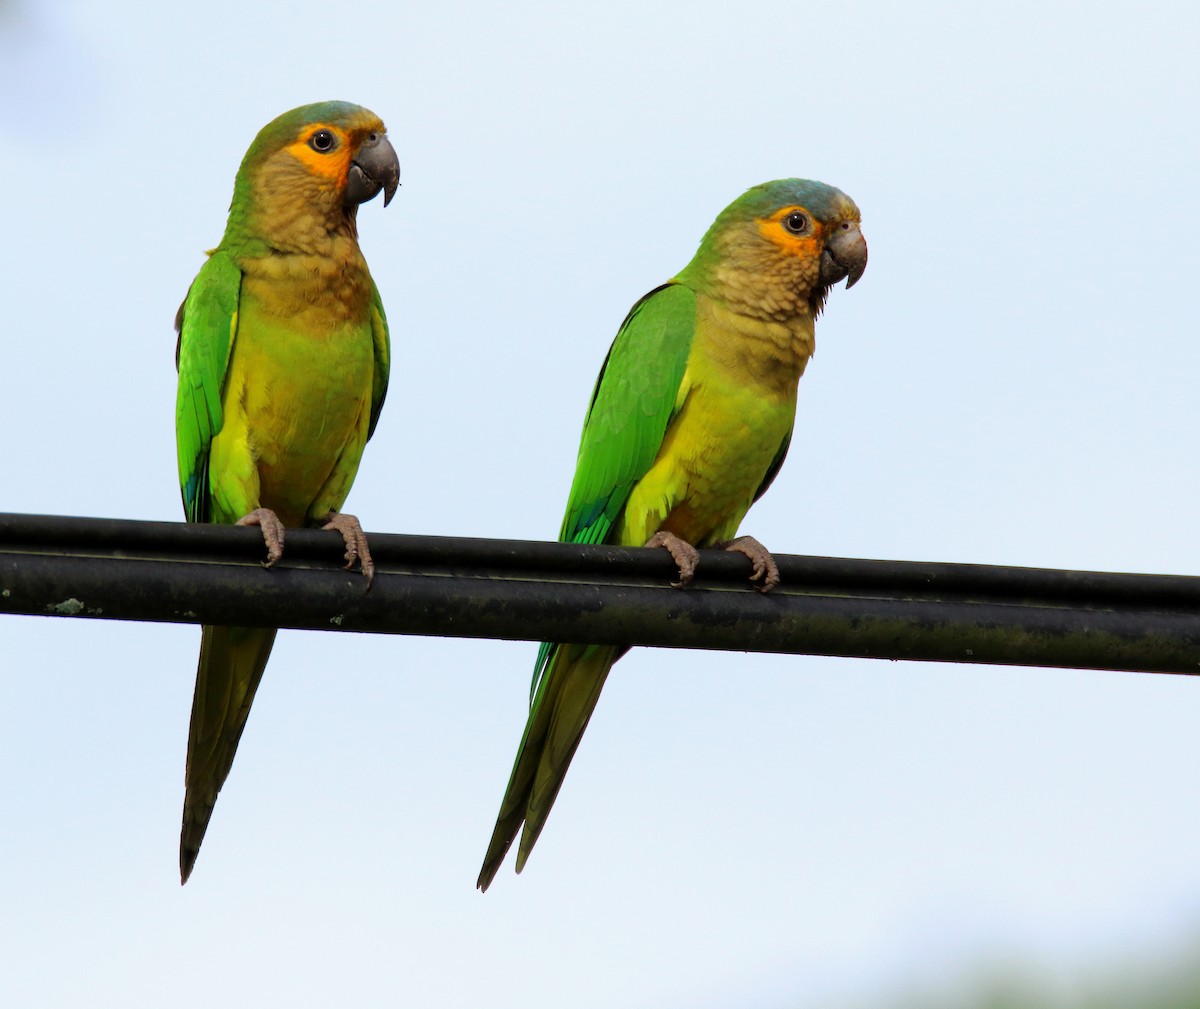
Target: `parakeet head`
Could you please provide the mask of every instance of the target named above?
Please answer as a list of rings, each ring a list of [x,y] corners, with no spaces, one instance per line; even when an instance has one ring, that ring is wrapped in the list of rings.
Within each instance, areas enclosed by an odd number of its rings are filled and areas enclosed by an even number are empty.
[[[845,278],[849,288],[862,276],[867,264],[867,247],[860,229],[860,213],[853,201],[840,190],[815,180],[785,179],[754,186],[722,211],[705,235],[696,256],[677,279],[723,301],[739,312],[780,322],[800,314],[819,314],[830,288]]]
[[[298,241],[306,228],[316,233],[331,234],[345,230],[354,235],[357,207],[383,191],[385,205],[391,200],[399,184],[399,163],[382,121],[367,109],[347,102],[329,101],[298,107],[278,117],[261,129],[247,152],[237,174],[229,226],[271,239],[276,235]]]

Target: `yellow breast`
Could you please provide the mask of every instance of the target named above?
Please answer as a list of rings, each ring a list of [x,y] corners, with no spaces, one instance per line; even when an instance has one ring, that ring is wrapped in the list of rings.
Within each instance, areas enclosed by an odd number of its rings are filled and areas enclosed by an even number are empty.
[[[732,538],[794,422],[797,384],[814,349],[813,319],[805,315],[786,323],[763,321],[735,313],[714,300],[697,295],[697,329],[676,403],[676,412],[652,467],[633,489],[616,533],[618,543],[640,545],[661,528],[700,546]]]
[[[272,508],[285,524],[295,525],[341,507],[355,475],[366,439],[374,370],[373,342],[369,323],[354,323],[328,302],[280,317],[272,304],[265,304],[244,286],[238,327],[224,394],[225,426],[212,444],[210,478],[216,509],[229,522],[257,506]]]

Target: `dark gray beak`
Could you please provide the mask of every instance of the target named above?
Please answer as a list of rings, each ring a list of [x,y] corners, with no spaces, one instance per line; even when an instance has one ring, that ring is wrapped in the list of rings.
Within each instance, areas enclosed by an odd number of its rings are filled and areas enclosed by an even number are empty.
[[[867,246],[858,224],[853,222],[842,222],[837,225],[827,242],[820,261],[820,281],[822,285],[831,286],[848,277],[846,288],[852,287],[862,276],[865,271],[868,257]]]
[[[349,207],[355,207],[374,198],[382,189],[384,193],[384,205],[389,204],[399,185],[400,171],[397,154],[384,133],[370,133],[362,142],[357,156],[354,160],[349,171],[344,199],[344,204]]]

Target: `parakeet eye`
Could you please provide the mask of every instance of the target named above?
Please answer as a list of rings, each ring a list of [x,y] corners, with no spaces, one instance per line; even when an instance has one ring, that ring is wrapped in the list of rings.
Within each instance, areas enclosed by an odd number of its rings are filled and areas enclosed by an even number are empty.
[[[790,233],[794,235],[804,235],[810,228],[810,220],[808,216],[801,212],[797,211],[791,213],[784,218],[782,222],[785,229]]]
[[[313,134],[309,141],[309,146],[319,153],[328,153],[337,147],[337,142],[336,138],[332,132],[328,130],[322,129]]]

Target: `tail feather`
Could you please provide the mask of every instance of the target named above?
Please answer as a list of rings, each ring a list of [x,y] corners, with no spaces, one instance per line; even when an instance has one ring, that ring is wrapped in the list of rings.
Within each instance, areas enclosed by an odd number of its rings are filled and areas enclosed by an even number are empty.
[[[612,646],[555,645],[540,682],[476,887],[486,892],[519,831],[521,836],[515,870],[520,873],[544,826],[603,687],[610,668],[626,649]]]
[[[219,792],[229,772],[276,635],[275,629],[204,626],[190,723],[185,778],[185,793],[180,843],[181,882],[186,883],[194,865]]]

